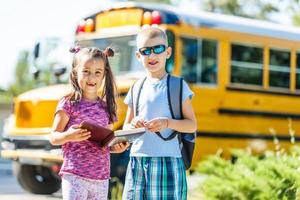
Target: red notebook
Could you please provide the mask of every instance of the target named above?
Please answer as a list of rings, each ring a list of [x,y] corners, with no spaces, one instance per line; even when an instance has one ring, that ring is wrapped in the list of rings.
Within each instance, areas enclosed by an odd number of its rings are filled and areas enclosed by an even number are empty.
[[[81,128],[89,130],[91,132],[91,136],[88,140],[96,142],[102,147],[107,146],[112,146],[115,144],[123,142],[127,142],[131,143],[137,138],[145,132],[147,130],[144,128],[138,128],[126,130],[119,130],[115,131],[115,132],[109,129],[94,123],[86,121],[83,121],[80,125]]]
[[[94,123],[87,121],[83,121],[80,125],[80,126],[82,129],[86,129],[91,132],[91,136],[88,140],[96,142],[102,147],[106,146],[113,138],[114,140],[114,133],[113,131],[109,129]]]

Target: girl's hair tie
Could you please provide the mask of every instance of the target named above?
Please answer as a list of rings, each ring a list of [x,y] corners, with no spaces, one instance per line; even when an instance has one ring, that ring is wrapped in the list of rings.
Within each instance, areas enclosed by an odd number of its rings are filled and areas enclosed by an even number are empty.
[[[107,47],[103,52],[103,54],[107,57],[113,57],[114,55],[114,51],[109,47]]]
[[[68,50],[72,53],[74,53],[74,54],[79,52],[80,51],[80,47],[78,46],[74,47],[72,47]]]

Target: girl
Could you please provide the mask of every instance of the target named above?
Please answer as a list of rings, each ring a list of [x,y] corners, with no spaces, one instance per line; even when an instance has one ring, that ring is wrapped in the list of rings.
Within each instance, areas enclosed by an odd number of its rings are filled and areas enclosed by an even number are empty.
[[[107,48],[102,52],[97,48],[92,47],[90,48],[73,48],[69,50],[75,54],[70,75],[70,80],[72,87],[72,92],[60,100],[57,107],[50,137],[51,144],[56,145],[62,145],[64,161],[59,174],[62,178],[62,189],[63,199],[69,200],[100,199],[107,200],[108,190],[108,181],[110,177],[110,152],[119,153],[123,152],[129,145],[128,143],[124,144],[120,143],[113,146],[111,148],[107,147],[101,148],[95,143],[87,140],[90,136],[90,132],[78,126],[84,120],[93,121],[101,125],[112,128],[111,124],[116,120],[116,108],[115,95],[116,87],[110,66],[107,57],[114,55],[113,49]],[[99,98],[97,93],[102,84],[104,84],[102,94]]]

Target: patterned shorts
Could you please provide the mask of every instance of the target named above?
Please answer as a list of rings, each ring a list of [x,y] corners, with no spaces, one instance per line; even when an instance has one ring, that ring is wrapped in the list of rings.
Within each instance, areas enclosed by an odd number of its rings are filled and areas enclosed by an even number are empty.
[[[82,177],[76,175],[70,174],[63,174],[62,179],[62,190],[63,200],[107,200],[108,194],[108,190],[109,180],[96,180],[86,179]]]
[[[130,157],[130,159],[127,170],[125,185],[123,195],[123,200],[143,200],[147,199],[154,200],[187,200],[187,189],[186,174],[184,164],[181,158],[163,157]]]

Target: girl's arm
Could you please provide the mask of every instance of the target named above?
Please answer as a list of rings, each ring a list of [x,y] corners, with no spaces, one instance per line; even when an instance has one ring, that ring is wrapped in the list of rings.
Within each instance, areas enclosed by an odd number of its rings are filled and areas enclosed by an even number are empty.
[[[121,153],[123,152],[129,147],[129,143],[127,142],[125,143],[119,143],[114,145],[110,147],[110,152],[113,153]],[[113,129],[113,125],[111,124],[109,124],[108,128],[112,129],[111,130]]]
[[[114,145],[110,147],[110,152],[113,153],[121,153],[125,151],[129,146],[130,144],[127,142],[122,143],[124,142],[120,143]]]
[[[55,115],[51,133],[49,137],[49,140],[52,145],[61,145],[67,143],[65,142],[74,141],[80,141],[85,140],[89,138],[91,133],[84,129],[80,129],[77,124],[72,126],[66,131],[64,131],[65,128],[69,120],[69,116],[63,111],[58,111]]]
[[[178,132],[191,133],[195,132],[197,128],[196,118],[193,109],[192,104],[190,99],[188,98],[183,102],[182,109],[184,119],[180,120],[170,119],[162,117],[160,118],[155,118],[147,122],[145,125],[151,132],[155,132],[163,130],[165,128],[169,128],[178,131]]]

